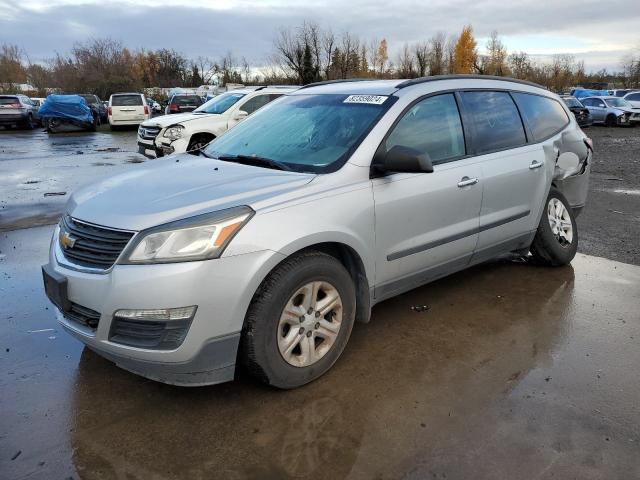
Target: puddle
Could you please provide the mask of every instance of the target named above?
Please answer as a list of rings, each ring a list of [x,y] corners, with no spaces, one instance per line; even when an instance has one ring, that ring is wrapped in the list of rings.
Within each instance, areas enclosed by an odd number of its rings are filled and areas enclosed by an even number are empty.
[[[612,191],[615,193],[629,195],[640,195],[640,190],[626,189],[617,189]]]

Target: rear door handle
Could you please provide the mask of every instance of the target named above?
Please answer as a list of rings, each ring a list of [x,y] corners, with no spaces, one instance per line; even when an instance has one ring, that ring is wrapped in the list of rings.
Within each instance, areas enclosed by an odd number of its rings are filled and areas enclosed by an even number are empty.
[[[478,183],[478,178],[470,178],[466,176],[465,176],[457,183],[458,187],[462,188],[468,186],[474,185]]]
[[[532,170],[542,167],[544,164],[544,162],[540,162],[540,161],[535,160],[529,165],[529,169]]]

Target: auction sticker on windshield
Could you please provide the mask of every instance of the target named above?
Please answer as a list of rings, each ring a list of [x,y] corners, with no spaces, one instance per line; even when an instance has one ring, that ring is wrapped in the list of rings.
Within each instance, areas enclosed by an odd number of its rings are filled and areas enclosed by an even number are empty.
[[[380,105],[385,102],[388,97],[387,96],[371,95],[350,95],[345,99],[343,103],[352,103],[367,104],[371,104]]]

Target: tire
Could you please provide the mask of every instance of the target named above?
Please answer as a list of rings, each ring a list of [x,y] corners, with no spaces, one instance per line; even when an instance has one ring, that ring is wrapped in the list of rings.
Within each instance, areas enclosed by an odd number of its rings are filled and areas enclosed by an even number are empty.
[[[27,118],[24,123],[24,127],[29,130],[33,130],[34,129],[34,125],[33,118],[31,114],[30,113],[27,117]]]
[[[606,117],[605,124],[608,127],[613,127],[617,126],[617,119],[615,115],[611,114],[610,114]]]
[[[192,136],[188,145],[187,149],[187,153],[190,153],[194,155],[198,155],[199,151],[210,142],[215,138],[211,135],[203,134],[197,134]]]
[[[118,126],[116,126],[111,124],[109,125],[110,127],[110,131],[116,131],[118,130]]]
[[[578,243],[578,232],[574,213],[564,195],[557,188],[552,187],[546,200],[543,214],[530,249],[534,262],[545,266],[560,266],[569,264],[576,254]],[[565,226],[558,229],[558,218],[562,218]],[[557,233],[553,232],[555,228]]]
[[[255,294],[247,314],[242,334],[239,360],[253,376],[272,386],[283,389],[296,388],[315,380],[331,368],[343,351],[350,336],[354,321],[356,304],[355,287],[349,273],[339,261],[330,255],[315,251],[308,251],[286,259],[269,274]],[[337,292],[338,298],[335,305],[341,301],[341,307],[336,307],[324,315],[312,312],[313,307],[323,308],[322,300],[335,297]],[[290,337],[290,352],[283,352],[285,340]],[[317,291],[315,297],[318,302],[308,303],[314,297],[308,293]],[[285,310],[294,313],[286,316]],[[306,306],[311,307],[305,314]]]

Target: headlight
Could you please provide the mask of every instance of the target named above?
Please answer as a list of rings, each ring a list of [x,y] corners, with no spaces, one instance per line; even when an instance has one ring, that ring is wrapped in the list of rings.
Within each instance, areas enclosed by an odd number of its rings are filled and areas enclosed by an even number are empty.
[[[134,264],[167,263],[202,260],[218,258],[235,235],[248,221],[254,213],[252,209],[246,206],[240,206],[169,223],[140,232],[125,252],[121,264]]]
[[[163,137],[168,138],[172,141],[176,140],[182,137],[183,136],[184,126],[180,125],[175,125],[168,128],[167,128],[163,135]]]

